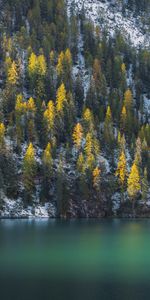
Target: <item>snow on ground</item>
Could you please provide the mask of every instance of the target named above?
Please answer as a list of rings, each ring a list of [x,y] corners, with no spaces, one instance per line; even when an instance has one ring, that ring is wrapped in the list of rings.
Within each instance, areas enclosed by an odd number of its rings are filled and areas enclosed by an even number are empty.
[[[148,121],[150,122],[150,98],[148,98],[145,94],[144,97],[144,112],[147,117],[148,117]]]
[[[73,68],[73,75],[76,79],[79,74],[81,78],[83,83],[84,83],[84,98],[86,98],[87,92],[89,88],[90,82],[90,76],[87,70],[86,71],[85,60],[83,53],[84,51],[84,43],[83,36],[81,32],[81,23],[79,19],[78,24],[78,32],[79,30],[78,39],[78,48],[77,63]]]
[[[35,218],[33,217],[40,218],[47,218],[52,217],[50,218],[56,217],[56,210],[55,206],[51,203],[49,202],[42,205],[43,204],[36,204],[32,206],[28,206],[25,208],[24,209],[23,203],[21,199],[15,200],[11,200],[6,197],[3,197],[4,205],[3,203],[3,208],[4,209],[0,210],[0,217],[7,218],[13,217],[14,218]]]
[[[70,15],[72,8],[76,11],[80,13],[83,7],[85,11],[86,17],[90,19],[95,25],[99,25],[103,28],[106,27],[110,35],[113,36],[116,30],[120,30],[125,37],[130,40],[133,46],[137,47],[150,47],[150,37],[146,31],[147,27],[143,29],[142,23],[139,16],[134,17],[132,13],[127,10],[124,17],[118,6],[113,0],[113,4],[111,1],[105,0],[68,0],[68,15]]]

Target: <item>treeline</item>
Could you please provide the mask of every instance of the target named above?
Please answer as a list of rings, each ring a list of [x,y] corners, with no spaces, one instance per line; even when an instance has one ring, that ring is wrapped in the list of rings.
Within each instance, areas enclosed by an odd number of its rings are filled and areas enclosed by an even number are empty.
[[[0,114],[0,174],[1,202],[3,198],[3,193],[10,198],[21,197],[25,204],[34,202],[37,197],[41,202],[56,201],[59,215],[66,215],[71,202],[96,201],[103,207],[105,197],[110,201],[111,196],[119,191],[121,195],[123,206],[125,201],[131,199],[134,207],[135,200],[142,199],[145,204],[148,198],[148,193],[150,174],[150,157],[149,153],[150,141],[150,127],[148,114],[144,113],[144,98],[150,94],[149,78],[150,60],[150,51],[142,50],[137,53],[124,40],[120,33],[116,34],[115,38],[109,38],[106,33],[95,27],[84,17],[84,10],[79,19],[72,13],[69,21],[67,17],[66,3],[62,0],[52,1],[53,0],[15,1],[5,1],[1,42],[1,91]],[[78,40],[80,29],[84,43],[82,57],[85,61],[88,82],[85,82],[80,65],[78,73],[75,77],[75,69],[78,63]],[[8,20],[9,26],[5,27]]]

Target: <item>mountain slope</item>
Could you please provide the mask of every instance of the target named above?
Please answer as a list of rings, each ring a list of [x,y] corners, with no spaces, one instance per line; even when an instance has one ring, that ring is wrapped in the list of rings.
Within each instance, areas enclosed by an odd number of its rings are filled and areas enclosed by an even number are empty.
[[[138,14],[135,18],[133,11],[132,13],[128,8],[122,13],[122,8],[116,1],[88,0],[83,1],[81,0],[68,0],[68,8],[69,14],[73,8],[78,14],[84,9],[86,17],[93,22],[95,26],[99,24],[102,29],[107,28],[109,35],[113,36],[116,30],[120,30],[126,39],[130,40],[132,45],[136,47],[149,47],[150,45],[149,26],[142,24],[142,19]]]

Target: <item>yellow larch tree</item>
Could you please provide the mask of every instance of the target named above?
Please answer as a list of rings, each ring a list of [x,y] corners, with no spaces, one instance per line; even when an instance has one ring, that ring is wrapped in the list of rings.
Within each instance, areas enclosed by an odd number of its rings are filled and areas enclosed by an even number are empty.
[[[72,63],[72,56],[71,52],[69,48],[67,48],[65,52],[65,56],[64,57],[68,65],[71,65]]]
[[[133,98],[132,91],[129,89],[127,89],[124,95],[124,106],[126,107],[127,111],[130,111],[133,105]]]
[[[83,135],[83,129],[81,124],[79,123],[78,122],[74,128],[72,138],[73,138],[73,142],[76,148],[79,149],[81,147]]]
[[[47,108],[44,113],[44,120],[46,121],[47,127],[48,132],[50,132],[54,130],[55,120],[55,115],[56,115],[54,102],[51,99],[48,103]]]
[[[46,60],[43,54],[42,54],[38,56],[37,59],[37,71],[40,76],[45,76],[46,75],[47,67]]]
[[[34,148],[32,143],[30,143],[25,154],[23,161],[23,181],[24,187],[29,196],[30,195],[31,197],[35,186],[34,180],[35,180],[36,171],[36,167],[35,152]]]
[[[29,58],[28,67],[28,71],[31,76],[36,73],[37,67],[37,57],[35,53],[33,52],[32,52]]]
[[[17,82],[19,78],[17,67],[16,63],[17,62],[13,61],[8,70],[8,83],[10,83],[12,85],[16,85]]]
[[[2,123],[0,123],[0,146],[1,148],[4,144],[5,130],[5,125]]]
[[[66,103],[67,103],[67,96],[66,92],[65,85],[62,83],[58,89],[57,91],[56,102],[56,109],[58,113],[63,113],[64,108]]]
[[[31,112],[35,113],[36,111],[36,107],[34,99],[31,97],[30,97],[27,103],[27,109],[30,113]]]
[[[92,130],[94,126],[93,123],[93,115],[90,109],[88,108],[86,108],[83,114],[83,120],[85,124],[87,130]]]
[[[127,169],[127,165],[125,153],[122,149],[122,151],[119,158],[117,169],[115,174],[118,178],[119,180],[119,182],[121,186],[122,191],[123,191],[126,184],[128,174]]]
[[[137,196],[141,189],[140,176],[138,168],[135,162],[134,162],[131,169],[128,179],[128,189],[127,189],[129,197],[131,198],[133,207],[133,212],[134,214],[134,210],[135,200]]]
[[[99,167],[96,167],[93,171],[93,187],[97,190],[101,189],[100,188],[100,179],[101,171]]]
[[[62,75],[63,71],[63,66],[64,56],[65,58],[63,51],[62,51],[59,56],[58,58],[58,62],[56,68],[57,72],[59,76]]]

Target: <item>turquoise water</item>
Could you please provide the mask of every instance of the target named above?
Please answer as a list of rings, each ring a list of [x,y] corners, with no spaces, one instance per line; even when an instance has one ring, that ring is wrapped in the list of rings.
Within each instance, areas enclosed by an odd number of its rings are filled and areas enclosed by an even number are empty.
[[[42,299],[66,299],[102,299],[106,300],[115,299],[150,299],[150,220],[117,220],[103,220],[99,221],[95,220],[68,221],[52,220],[0,220],[0,300]]]

